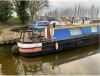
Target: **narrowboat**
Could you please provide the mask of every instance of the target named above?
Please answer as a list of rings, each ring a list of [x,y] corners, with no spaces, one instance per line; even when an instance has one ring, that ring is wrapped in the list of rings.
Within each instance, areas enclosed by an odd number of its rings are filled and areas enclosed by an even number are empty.
[[[90,18],[84,17],[81,18],[79,17],[79,18],[74,18],[73,16],[72,19],[69,19],[69,21],[67,22],[67,24],[72,24],[72,25],[81,25],[81,24],[88,24],[91,23],[93,21]],[[71,21],[70,21],[71,20]],[[96,20],[97,21],[97,20]]]
[[[17,42],[17,44],[19,48],[20,55],[26,57],[30,57],[42,55],[51,53],[58,52],[69,49],[77,47],[84,46],[92,44],[99,43],[100,23],[97,23],[93,24],[83,24],[75,26],[72,25],[68,26],[67,25],[56,27],[45,27],[45,29],[46,30],[42,31],[38,29],[25,29],[20,31],[20,37]]]

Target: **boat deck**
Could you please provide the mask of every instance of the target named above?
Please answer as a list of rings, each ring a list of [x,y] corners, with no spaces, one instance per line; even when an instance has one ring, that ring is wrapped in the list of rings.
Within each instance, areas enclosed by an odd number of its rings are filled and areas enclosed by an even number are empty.
[[[100,23],[94,23],[92,24],[87,24],[75,25],[66,25],[53,28],[55,29],[59,29],[70,28],[75,28],[82,27],[95,26],[100,25]]]

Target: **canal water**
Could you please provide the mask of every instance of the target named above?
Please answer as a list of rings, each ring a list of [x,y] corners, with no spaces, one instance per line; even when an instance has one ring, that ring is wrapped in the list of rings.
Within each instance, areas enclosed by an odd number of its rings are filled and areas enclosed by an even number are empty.
[[[66,51],[53,54],[31,58],[25,58],[20,56],[16,56],[11,53],[11,48],[12,46],[10,45],[0,46],[0,75],[98,75],[100,74],[99,71],[99,59],[100,55],[99,50],[99,45],[95,45],[97,44],[93,45],[92,45],[84,47],[77,48],[69,50],[66,50]]]

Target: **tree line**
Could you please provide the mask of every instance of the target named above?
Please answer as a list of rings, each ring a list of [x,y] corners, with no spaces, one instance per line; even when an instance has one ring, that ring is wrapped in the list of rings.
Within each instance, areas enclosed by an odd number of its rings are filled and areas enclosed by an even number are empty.
[[[4,0],[0,1],[0,23],[6,23],[11,17],[13,12],[16,12],[17,14],[17,15],[21,21],[22,24],[27,23],[31,17],[33,19],[35,15],[39,10],[43,9],[43,8],[48,6],[48,0],[10,0],[6,1],[8,0],[2,1]]]
[[[57,9],[51,10],[46,13],[45,15],[49,17],[60,17],[58,16],[63,17],[85,17],[94,18],[98,18],[99,12],[99,7],[96,7],[94,4],[89,7],[90,8],[83,7],[80,5],[75,5],[75,7],[73,8]]]

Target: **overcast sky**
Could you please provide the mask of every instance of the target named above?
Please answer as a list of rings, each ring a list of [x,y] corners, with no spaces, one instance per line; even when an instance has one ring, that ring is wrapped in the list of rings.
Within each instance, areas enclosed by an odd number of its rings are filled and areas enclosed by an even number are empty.
[[[78,4],[83,7],[90,8],[90,6],[94,4],[96,6],[94,7],[99,7],[100,9],[100,0],[49,0],[49,8],[45,9],[44,8],[45,14],[48,10],[52,10],[56,8],[61,9],[68,8],[68,7],[72,8],[76,6],[74,5],[78,5]],[[100,16],[100,10],[99,12],[99,18]],[[44,13],[43,11],[42,14]]]
[[[56,8],[60,8],[73,7],[78,4],[80,4],[80,5],[85,7],[89,7],[93,4],[98,7],[100,7],[100,0],[49,0],[50,4],[49,2],[50,6],[50,8],[53,8],[51,9]]]
[[[44,12],[40,11],[42,12],[42,15],[45,11],[46,14],[47,10],[51,9],[52,10],[56,8],[61,9],[67,8],[68,7],[72,7],[73,9],[74,6],[79,4],[83,7],[89,8],[93,3],[95,6],[100,8],[100,0],[49,0],[49,8],[42,10],[44,11]],[[13,14],[16,15],[16,13]],[[100,15],[100,11],[99,14]],[[99,16],[99,17],[100,17],[100,16]]]

